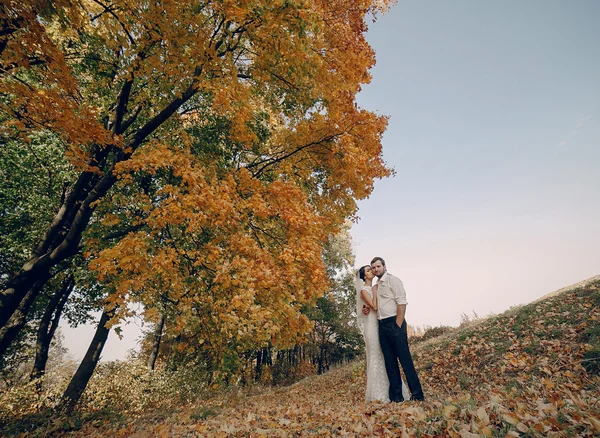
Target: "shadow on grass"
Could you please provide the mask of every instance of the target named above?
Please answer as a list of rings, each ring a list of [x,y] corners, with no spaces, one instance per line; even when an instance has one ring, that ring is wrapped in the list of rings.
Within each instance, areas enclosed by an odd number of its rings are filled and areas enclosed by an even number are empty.
[[[117,423],[125,418],[122,414],[113,410],[108,409],[91,412],[80,412],[76,411],[67,416],[63,414],[59,414],[51,408],[45,408],[37,412],[21,416],[17,418],[4,418],[5,423],[0,426],[0,436],[5,437],[17,436],[26,433],[28,437],[46,437],[68,432],[80,430],[84,424],[91,423],[95,426],[100,427],[109,424]]]

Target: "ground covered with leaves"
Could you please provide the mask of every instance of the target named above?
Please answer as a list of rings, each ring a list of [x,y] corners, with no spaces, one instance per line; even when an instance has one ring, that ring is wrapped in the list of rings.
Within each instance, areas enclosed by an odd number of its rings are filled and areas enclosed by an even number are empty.
[[[365,374],[364,362],[353,363],[320,376],[307,378],[289,387],[272,388],[254,387],[213,393],[201,401],[170,410],[150,411],[140,416],[77,422],[61,418],[23,436],[37,435],[141,437],[184,437],[207,436],[235,437],[340,436],[445,436],[449,437],[500,436],[600,436],[600,276],[533,302],[413,346],[413,353],[427,401],[396,404],[364,403]]]

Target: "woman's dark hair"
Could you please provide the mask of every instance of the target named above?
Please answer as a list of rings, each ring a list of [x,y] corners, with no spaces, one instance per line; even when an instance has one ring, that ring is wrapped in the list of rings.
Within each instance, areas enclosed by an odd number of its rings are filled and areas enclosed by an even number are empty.
[[[365,268],[370,268],[370,265],[366,265],[362,267],[361,267],[358,272],[359,274],[359,278],[363,281],[365,281]]]

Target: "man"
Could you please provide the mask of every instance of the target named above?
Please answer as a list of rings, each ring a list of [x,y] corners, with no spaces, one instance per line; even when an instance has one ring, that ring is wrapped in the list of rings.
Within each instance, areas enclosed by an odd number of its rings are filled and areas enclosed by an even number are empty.
[[[390,386],[389,391],[389,397],[392,402],[403,402],[402,384],[398,361],[399,359],[407,380],[407,384],[412,395],[411,400],[424,401],[424,396],[408,345],[407,328],[405,317],[407,303],[405,290],[400,279],[387,272],[385,262],[381,257],[375,257],[371,262],[371,268],[373,272],[379,279],[377,284],[379,331],[380,342]]]

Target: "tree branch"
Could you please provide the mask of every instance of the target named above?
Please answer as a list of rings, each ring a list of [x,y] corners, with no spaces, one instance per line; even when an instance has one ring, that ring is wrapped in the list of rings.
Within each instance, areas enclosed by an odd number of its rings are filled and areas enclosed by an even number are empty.
[[[113,9],[112,6],[107,6],[98,0],[92,0],[96,3],[104,8],[104,11],[91,19],[94,21],[100,16],[104,13],[107,12],[114,17],[121,26],[124,31],[126,34],[132,45],[135,45],[135,41],[125,26],[120,19],[116,14]]]
[[[246,166],[247,169],[262,165],[252,176],[256,178],[262,174],[267,168],[276,164],[300,152],[313,146],[317,146],[331,141],[343,134],[344,132],[334,134],[330,135],[320,140],[303,145],[288,153],[276,158],[272,158],[260,161]]]
[[[143,126],[134,136],[129,146],[134,150],[155,130],[170,117],[186,102],[198,92],[197,87],[199,81],[198,78],[202,70],[202,66],[198,66],[194,73],[192,82],[182,95],[181,97],[175,99],[158,114]]]
[[[133,83],[133,74],[124,84],[119,95],[118,99],[118,103],[115,112],[115,121],[112,130],[114,134],[119,135],[123,132],[122,128],[122,124],[123,118],[127,110],[127,105],[131,91]]]

